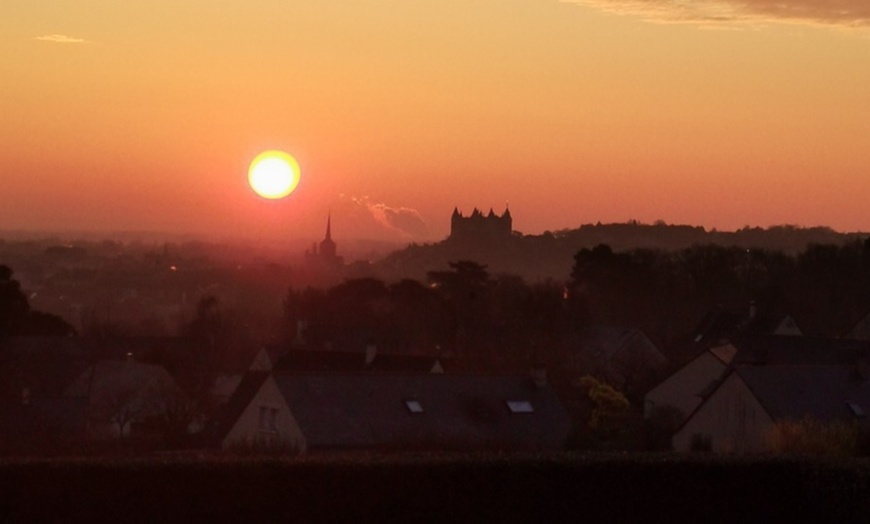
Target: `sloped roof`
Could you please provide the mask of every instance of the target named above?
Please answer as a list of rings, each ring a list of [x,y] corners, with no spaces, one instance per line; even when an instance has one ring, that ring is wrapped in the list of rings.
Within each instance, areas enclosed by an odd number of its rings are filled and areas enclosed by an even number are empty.
[[[547,388],[538,388],[528,377],[491,377],[436,375],[428,374],[409,376],[376,375],[300,375],[276,374],[275,379],[310,448],[366,448],[379,447],[478,448],[491,447],[549,449],[561,447],[568,433],[569,419],[554,393]],[[527,402],[533,411],[529,413],[510,412],[508,401]],[[407,401],[417,402],[412,407]]]
[[[772,334],[781,326],[783,322],[790,318],[788,315],[770,315],[758,314],[751,317],[745,314],[740,314],[722,309],[717,309],[708,313],[696,328],[692,335],[693,343],[704,345],[719,345],[736,337],[747,336],[768,335]]]
[[[70,337],[13,337],[0,341],[0,397],[7,399],[17,399],[23,388],[28,388],[34,396],[49,397],[62,396],[65,389],[87,366],[89,361],[89,353],[79,338]]]
[[[737,348],[730,344],[724,344],[726,345],[717,346],[709,349],[708,351],[712,354],[724,364],[729,364],[733,359],[737,352]]]
[[[270,372],[266,371],[248,371],[242,378],[232,395],[227,402],[221,409],[214,423],[214,435],[219,439],[224,438],[251,402],[266,380],[270,376]]]
[[[870,313],[869,313],[859,319],[856,323],[844,337],[849,339],[870,340]]]
[[[586,351],[606,359],[612,358],[618,353],[629,347],[635,350],[641,349],[665,361],[665,358],[643,332],[636,328],[629,327],[600,325],[584,328],[574,338],[574,343]]]
[[[857,340],[808,337],[799,337],[783,335],[767,335],[763,336],[745,337],[734,341],[737,352],[732,362],[736,365],[752,364],[757,365],[856,365],[860,360],[870,358],[870,342]]]
[[[49,435],[68,437],[83,434],[86,426],[86,412],[87,402],[85,398],[69,397],[52,397],[50,398],[31,398],[27,404],[21,402],[0,404],[0,439],[20,440]]]
[[[862,412],[870,414],[870,382],[861,379],[855,369],[849,366],[739,366],[735,371],[774,420],[783,419],[797,420],[808,415],[819,421],[852,420],[858,418],[849,403],[859,406]]]
[[[263,352],[268,359],[270,365],[273,367],[279,362],[284,355],[291,351],[286,344],[271,344],[264,346],[253,355],[252,362],[249,366],[249,368],[254,365]]]

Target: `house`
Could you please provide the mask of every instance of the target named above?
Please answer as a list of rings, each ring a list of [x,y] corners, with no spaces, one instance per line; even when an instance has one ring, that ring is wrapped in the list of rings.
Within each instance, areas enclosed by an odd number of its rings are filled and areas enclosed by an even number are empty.
[[[587,374],[593,375],[619,390],[628,393],[644,391],[647,386],[655,381],[666,364],[667,359],[640,329],[612,326],[592,326],[573,334],[561,342],[565,349],[562,353],[568,355],[554,370],[555,374],[568,375],[562,380],[569,383],[575,379]]]
[[[771,365],[814,366],[839,365],[852,366],[861,361],[870,361],[870,342],[860,340],[834,339],[819,337],[804,337],[767,335],[738,338],[733,342],[736,352],[732,361],[733,365],[752,365],[756,366]]]
[[[86,399],[73,397],[45,397],[31,396],[30,390],[24,389],[18,402],[0,401],[0,449],[26,449],[43,451],[50,451],[66,445],[73,445],[85,439],[86,435]]]
[[[657,409],[672,408],[678,410],[682,422],[697,408],[710,392],[724,377],[731,366],[748,365],[760,366],[771,365],[814,366],[839,365],[853,366],[862,361],[870,362],[870,342],[852,340],[784,335],[740,336],[732,342],[702,351],[699,355],[647,393],[644,398],[644,416],[649,419]]]
[[[761,366],[741,365],[733,368],[675,434],[672,440],[673,448],[678,451],[690,451],[701,443],[715,452],[746,454],[770,451],[770,434],[776,422],[787,420],[796,421],[806,417],[822,422],[851,422],[866,426],[866,413],[870,412],[870,380],[855,367],[843,365],[823,366],[765,365]]]
[[[649,419],[659,410],[668,409],[676,410],[680,422],[684,421],[702,402],[705,392],[718,383],[727,371],[730,363],[737,351],[733,345],[728,344],[706,350],[677,371],[647,393],[644,398],[644,418]]]
[[[248,369],[252,371],[271,371],[280,360],[288,351],[285,345],[279,345],[273,344],[262,347],[255,355]]]
[[[801,336],[802,332],[793,318],[789,315],[767,315],[758,313],[753,302],[747,314],[741,314],[719,308],[708,313],[695,329],[692,335],[692,342],[693,346],[705,349],[711,347],[720,346],[738,338],[766,335]]]
[[[218,426],[218,438],[223,449],[239,445],[277,445],[303,451],[332,450],[379,450],[560,449],[568,435],[569,419],[554,393],[545,384],[536,384],[530,377],[456,376],[437,374],[389,375],[381,374],[303,374],[254,372],[246,377],[229,403],[226,415]]]
[[[125,361],[105,360],[97,362],[84,371],[66,390],[65,396],[70,397],[86,398],[88,407],[88,433],[93,438],[110,438],[130,435],[136,425],[164,414],[167,403],[178,395],[180,390],[175,382],[162,366],[139,363],[131,358]]]

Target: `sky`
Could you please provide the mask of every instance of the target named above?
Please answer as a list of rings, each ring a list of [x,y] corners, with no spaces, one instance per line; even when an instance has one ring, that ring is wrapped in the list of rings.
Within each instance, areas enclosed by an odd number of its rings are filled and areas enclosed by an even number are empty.
[[[331,214],[334,237],[434,242],[448,236],[451,211],[502,210],[509,204],[515,229],[530,235],[598,222],[657,221],[725,230],[770,225],[828,226],[841,231],[870,231],[870,3],[865,0],[282,0],[152,0],[144,3],[109,0],[0,0],[0,230],[148,231],[201,234],[223,238],[320,238]],[[267,148],[288,151],[301,165],[301,182],[294,193],[278,202],[261,199],[247,184],[248,163]]]

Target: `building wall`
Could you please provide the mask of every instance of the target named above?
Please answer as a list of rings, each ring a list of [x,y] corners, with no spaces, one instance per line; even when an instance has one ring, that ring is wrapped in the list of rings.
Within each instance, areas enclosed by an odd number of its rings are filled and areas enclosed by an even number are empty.
[[[719,453],[747,454],[764,452],[769,449],[768,436],[773,427],[773,422],[749,389],[736,373],[731,373],[721,386],[709,397],[674,436],[672,442],[674,450],[682,452],[691,451],[693,438],[701,437],[709,440],[712,451]]]
[[[238,419],[222,442],[222,447],[226,449],[235,445],[270,446],[292,447],[300,452],[305,452],[307,447],[306,440],[275,382],[274,378],[270,376],[265,382]],[[261,408],[275,409],[274,429],[261,429]]]
[[[686,419],[700,404],[702,400],[700,393],[712,383],[722,377],[726,370],[726,365],[718,358],[709,351],[706,351],[651,390],[645,395],[644,412],[645,418],[649,418],[655,409],[667,407],[675,408],[682,413],[681,421]]]

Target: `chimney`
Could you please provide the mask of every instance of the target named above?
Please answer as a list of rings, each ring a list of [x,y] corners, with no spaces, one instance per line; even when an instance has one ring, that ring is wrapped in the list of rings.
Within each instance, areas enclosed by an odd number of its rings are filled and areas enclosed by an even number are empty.
[[[536,365],[531,368],[531,378],[535,385],[539,388],[543,388],[547,386],[547,374],[546,367],[542,365]]]
[[[366,350],[365,365],[370,366],[373,362],[376,356],[377,352],[377,348],[374,343],[370,343],[366,345]]]
[[[26,387],[24,387],[23,389],[22,387],[21,397],[21,401],[22,405],[26,406],[30,404],[31,396],[30,388]]]
[[[754,319],[757,313],[757,306],[755,301],[751,299],[749,306],[749,320]]]

